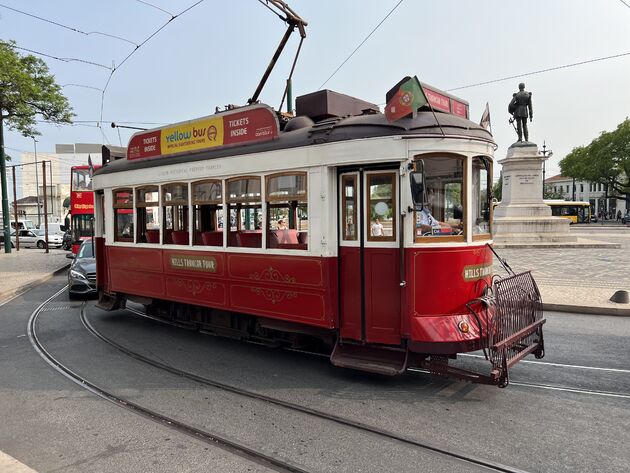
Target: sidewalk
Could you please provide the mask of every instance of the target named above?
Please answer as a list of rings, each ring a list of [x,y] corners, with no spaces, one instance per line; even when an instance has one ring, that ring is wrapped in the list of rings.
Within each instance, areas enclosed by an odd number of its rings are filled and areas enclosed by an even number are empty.
[[[67,250],[53,249],[47,254],[42,249],[22,249],[17,252],[14,248],[10,254],[0,252],[0,304],[18,294],[25,292],[31,288],[51,278],[54,273],[68,267],[71,261],[66,258]]]

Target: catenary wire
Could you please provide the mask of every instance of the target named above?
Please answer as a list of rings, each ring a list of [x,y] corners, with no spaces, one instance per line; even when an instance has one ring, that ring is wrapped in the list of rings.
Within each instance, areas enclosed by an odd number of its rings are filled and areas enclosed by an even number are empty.
[[[596,62],[628,56],[630,55],[630,52],[626,52],[613,55],[591,59],[563,65],[548,68],[510,76],[491,80],[448,89],[445,91],[450,92],[475,87],[523,77],[564,69]]]
[[[170,12],[160,7],[146,1],[142,0],[135,0],[138,2],[148,6],[152,7],[165,13],[171,16],[171,17],[175,16]]]
[[[100,35],[123,41],[138,46],[135,42],[122,37],[98,31],[86,32],[79,29],[62,24],[55,21],[51,20],[20,10],[1,4],[0,3],[0,7],[10,10],[23,15],[31,17],[50,24],[81,34],[88,36],[89,35]]]
[[[78,62],[96,66],[110,70],[113,68],[105,65],[90,61],[78,58],[60,57],[55,56],[44,53],[34,50],[14,45],[13,44],[4,42],[8,46],[15,49],[21,50],[35,54],[50,58],[64,62]]]
[[[319,89],[322,89],[336,74],[345,64],[361,47],[376,31],[387,19],[398,7],[404,0],[399,0],[399,1],[376,26],[363,40],[354,50],[320,86]]]
[[[618,0],[627,7],[630,8],[630,4],[623,0]]]
[[[145,39],[137,45],[135,49],[128,54],[119,64],[111,69],[110,73],[102,92],[102,97],[100,111],[101,123],[102,125],[102,118],[104,106],[105,94],[108,87],[114,74],[133,54],[162,30],[171,22],[189,11],[204,1],[205,0],[199,0],[179,13],[171,16],[171,18],[157,29]],[[106,141],[109,142],[101,126],[101,132]]]

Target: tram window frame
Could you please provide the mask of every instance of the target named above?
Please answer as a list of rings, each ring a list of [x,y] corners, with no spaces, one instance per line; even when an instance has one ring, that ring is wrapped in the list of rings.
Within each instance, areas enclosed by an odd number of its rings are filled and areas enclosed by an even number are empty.
[[[262,176],[255,176],[249,175],[230,178],[225,181],[225,197],[227,212],[227,220],[225,224],[228,233],[227,246],[237,248],[241,247],[254,248],[263,248],[262,242],[263,228],[265,224],[263,211],[262,180]],[[230,197],[230,187],[233,183],[246,180],[254,182],[258,181],[258,194]],[[248,210],[253,210],[254,214],[254,228],[242,230],[243,226],[243,221],[246,217],[249,222],[246,222],[248,227],[251,219],[247,213]],[[261,237],[250,236],[258,233]]]
[[[210,246],[223,247],[224,241],[225,225],[223,195],[224,190],[223,181],[219,179],[204,179],[206,180],[196,181],[191,183],[191,202],[193,213],[192,229],[193,233],[193,245],[200,246]],[[218,185],[218,198],[213,198],[213,190],[210,191],[210,196],[207,197],[197,194],[197,187],[207,185]],[[203,235],[207,232],[220,232],[221,232],[220,244],[218,241],[213,241],[212,234],[208,237]],[[211,241],[209,245],[203,241]]]
[[[308,250],[308,173],[300,171],[286,171],[265,176],[267,217],[267,249]],[[295,177],[295,185],[292,189],[296,192],[278,193],[278,187],[272,190],[273,183],[278,179]],[[278,221],[286,219],[285,228],[278,228]],[[306,222],[306,229],[304,230],[303,222]]]
[[[361,203],[358,195],[358,174],[346,174],[342,176],[341,186],[342,190],[342,220],[343,224],[342,237],[342,241],[358,241],[358,231],[359,227],[358,216],[358,205]],[[348,196],[345,189],[349,188],[346,184],[347,181],[352,181],[352,213],[350,222],[348,219]],[[351,232],[346,232],[351,224],[352,228]]]
[[[465,242],[467,238],[468,204],[467,200],[468,180],[467,157],[462,155],[447,153],[431,153],[414,156],[414,170],[418,162],[422,160],[422,166],[427,195],[429,195],[430,181],[434,178],[432,175],[432,163],[439,159],[447,159],[459,162],[461,177],[460,181],[461,185],[460,195],[461,217],[459,224],[461,229],[459,234],[442,234],[436,233],[429,235],[422,233],[418,234],[417,224],[420,210],[415,210],[413,222],[414,238],[414,243],[434,243]],[[444,190],[446,185],[458,182],[452,178],[445,178],[442,183],[437,182],[440,187],[437,193],[434,190],[433,198],[442,199],[446,200]],[[441,215],[432,208],[429,208],[432,216],[440,223],[446,224],[438,228],[453,228],[455,225],[450,225],[443,220],[446,215]],[[442,205],[439,210],[443,214],[446,207]],[[455,207],[453,207],[453,222],[455,219]],[[430,201],[426,204],[433,204]]]
[[[396,172],[391,171],[367,172],[365,178],[366,211],[365,218],[365,233],[368,242],[397,242],[397,185],[398,177]],[[391,216],[391,235],[373,236],[373,221],[380,220],[386,221],[383,217],[379,218],[375,212],[373,219],[372,203],[378,201],[373,207],[386,200],[391,200],[391,207],[387,210]],[[391,193],[389,198],[372,198],[372,182],[374,178],[381,178],[386,176],[391,178]]]
[[[471,184],[472,207],[471,211],[472,225],[472,241],[484,240],[488,240],[492,239],[492,226],[493,216],[492,193],[492,174],[493,170],[491,160],[486,156],[474,156],[472,159],[472,173]],[[477,179],[481,185],[481,173],[479,173],[479,179],[476,178],[478,169],[480,172],[482,168],[476,168],[476,162],[481,161],[486,172],[486,195],[485,199],[487,208],[483,209],[481,200],[483,195],[481,186],[477,187],[476,180]],[[487,219],[483,220],[487,225],[487,231],[476,231],[478,227],[479,219],[483,217],[483,212],[487,212]],[[477,189],[480,192],[477,194]]]
[[[188,236],[186,243],[179,243],[179,245],[190,245],[189,218],[189,213],[190,191],[188,182],[172,182],[160,185],[162,223],[162,245],[176,245],[173,234],[176,232],[186,232]],[[175,189],[178,188],[183,189],[183,192],[173,197],[174,192],[169,189]]]
[[[134,190],[131,188],[120,188],[112,190],[113,210],[113,219],[114,241],[117,242],[134,242],[134,233],[133,229],[134,223],[134,217],[133,213],[134,205]],[[131,222],[126,217],[127,223],[124,224],[122,231],[120,231],[120,223],[119,215],[131,215]],[[127,233],[132,236],[126,237],[124,235],[124,228],[130,224],[131,226],[130,232]],[[127,193],[127,198],[123,200],[118,197],[119,195],[123,195]],[[131,210],[131,214],[129,214],[128,210]]]
[[[161,230],[160,194],[159,185],[146,185],[135,188],[135,203],[137,224],[136,241],[139,243],[159,244],[160,240],[159,237]],[[153,231],[157,230],[158,241],[150,242],[147,236],[148,231]],[[153,219],[152,229],[148,227],[148,209],[152,209],[151,212]],[[146,200],[147,193],[155,194],[156,200]],[[154,221],[157,216],[157,222]]]

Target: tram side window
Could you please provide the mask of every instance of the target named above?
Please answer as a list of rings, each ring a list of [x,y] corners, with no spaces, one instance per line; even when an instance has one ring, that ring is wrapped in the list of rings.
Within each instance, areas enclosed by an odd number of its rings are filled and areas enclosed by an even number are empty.
[[[447,240],[464,241],[465,220],[464,195],[464,169],[465,159],[460,157],[432,156],[421,159],[425,182],[423,209],[415,212],[415,235],[416,241],[424,241],[424,237],[431,239],[440,238]]]
[[[344,241],[355,241],[358,239],[357,232],[358,227],[357,214],[357,175],[344,175],[342,178],[342,189],[343,195],[342,200],[342,204],[343,237],[342,235]]]
[[[163,244],[168,244],[189,245],[188,204],[188,184],[184,183],[175,183],[162,186],[163,194],[162,209],[163,207],[163,224],[164,228],[163,237]]]
[[[368,207],[370,214],[370,220],[366,222],[367,226],[366,232],[369,241],[396,241],[396,203],[394,197],[396,194],[396,173],[388,173],[373,173],[367,174],[367,193]]]
[[[489,239],[491,236],[491,220],[490,218],[491,200],[490,189],[492,188],[491,177],[492,176],[490,164],[486,158],[476,156],[473,160],[472,183],[472,230],[473,236],[477,235],[481,238],[485,237]]]
[[[222,182],[219,180],[197,182],[192,184],[193,226],[194,233],[193,240],[193,245],[218,246],[223,246],[223,227]]]
[[[132,189],[119,189],[113,191],[114,226],[114,241],[134,242],[133,219],[133,193]]]
[[[229,214],[229,219],[228,246],[235,247],[241,247],[262,248],[262,223],[263,219],[261,195],[261,177],[239,177],[227,181],[227,191],[226,198]]]
[[[160,223],[159,200],[159,191],[158,186],[149,186],[136,189],[136,202],[137,224],[138,229],[137,234],[137,242],[146,243],[160,243]]]
[[[267,235],[267,248],[295,249],[308,249],[308,217],[307,194],[307,173],[283,173],[267,177],[267,200],[268,204]]]

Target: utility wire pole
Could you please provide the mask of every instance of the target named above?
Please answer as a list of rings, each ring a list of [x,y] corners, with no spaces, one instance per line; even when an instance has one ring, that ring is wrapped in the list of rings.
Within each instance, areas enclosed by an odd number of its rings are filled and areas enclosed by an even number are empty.
[[[37,149],[36,145],[37,141],[33,136],[34,146],[35,171],[36,188],[37,206],[38,224],[38,228],[42,227],[41,226],[40,198],[39,189],[37,158]]]
[[[4,247],[5,253],[11,253],[10,226],[10,220],[7,190],[6,167],[6,159],[4,151],[4,144],[3,127],[0,122],[0,178],[2,189],[2,207],[3,219],[4,241]]]

